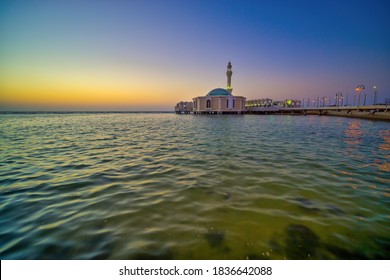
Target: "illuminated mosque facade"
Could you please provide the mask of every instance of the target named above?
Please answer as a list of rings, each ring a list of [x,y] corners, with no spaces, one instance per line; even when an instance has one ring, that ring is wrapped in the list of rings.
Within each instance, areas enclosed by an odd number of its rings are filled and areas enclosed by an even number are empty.
[[[232,71],[232,65],[229,60],[226,73],[227,77],[227,85],[226,89],[220,88],[216,88],[212,90],[205,96],[201,96],[193,98],[193,112],[196,114],[240,114],[244,113],[245,109],[245,102],[246,98],[241,96],[233,96],[232,93],[233,89],[231,85]]]
[[[227,85],[226,89],[222,88],[216,88],[210,91],[207,95],[195,97],[192,101],[186,102],[182,101],[176,104],[175,108],[175,112],[179,114],[188,114],[192,113],[197,114],[233,114],[256,113],[278,112],[282,108],[300,108],[302,105],[300,100],[295,100],[287,99],[283,101],[277,101],[267,98],[263,99],[247,100],[242,96],[236,96],[232,95],[233,88],[231,83],[232,79],[232,65],[229,60],[226,73],[227,79]]]

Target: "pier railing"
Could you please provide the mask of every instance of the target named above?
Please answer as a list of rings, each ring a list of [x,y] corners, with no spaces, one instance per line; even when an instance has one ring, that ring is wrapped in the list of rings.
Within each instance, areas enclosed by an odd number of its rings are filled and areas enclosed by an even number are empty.
[[[390,120],[390,105],[371,105],[367,106],[339,106],[317,107],[297,107],[293,108],[283,107],[251,107],[246,109],[246,113],[259,114],[291,114],[314,115],[323,115],[336,116],[353,117],[373,119]]]

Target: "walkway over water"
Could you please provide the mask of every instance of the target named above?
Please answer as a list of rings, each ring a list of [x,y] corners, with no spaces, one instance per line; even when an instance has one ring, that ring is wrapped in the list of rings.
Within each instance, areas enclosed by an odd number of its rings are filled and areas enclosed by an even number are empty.
[[[272,113],[279,114],[295,114],[324,115],[335,116],[352,117],[373,119],[382,120],[390,120],[390,105],[370,105],[368,106],[340,106],[318,107],[308,107],[290,108],[268,107],[252,107],[246,110],[246,113],[263,114],[268,114]]]

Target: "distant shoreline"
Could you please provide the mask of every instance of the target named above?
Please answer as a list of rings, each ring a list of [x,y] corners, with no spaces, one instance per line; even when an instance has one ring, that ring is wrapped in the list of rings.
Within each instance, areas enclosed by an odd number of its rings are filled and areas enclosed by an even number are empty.
[[[174,113],[174,111],[0,111],[0,114],[52,114],[130,114],[149,113]]]
[[[240,115],[280,115],[299,116],[308,115],[329,116],[353,118],[381,121],[390,121],[390,116],[389,112],[372,114],[368,112],[354,112],[350,113],[344,112],[339,112],[329,111],[321,112],[312,108],[307,108],[305,113],[301,112],[286,111],[272,112],[246,112]],[[0,111],[0,115],[60,115],[83,114],[137,114],[175,114],[175,111]],[[205,114],[208,115],[218,115],[216,114]]]

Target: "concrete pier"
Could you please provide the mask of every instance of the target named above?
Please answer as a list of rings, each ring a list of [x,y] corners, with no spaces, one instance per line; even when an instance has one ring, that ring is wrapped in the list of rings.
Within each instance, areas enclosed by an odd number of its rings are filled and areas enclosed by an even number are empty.
[[[369,106],[341,106],[319,107],[318,108],[312,107],[285,108],[269,107],[253,107],[247,110],[246,109],[246,113],[253,114],[289,114],[293,115],[297,114],[304,115],[318,115],[337,116],[344,117],[361,118],[377,120],[385,120],[390,121],[390,105],[371,105]]]

